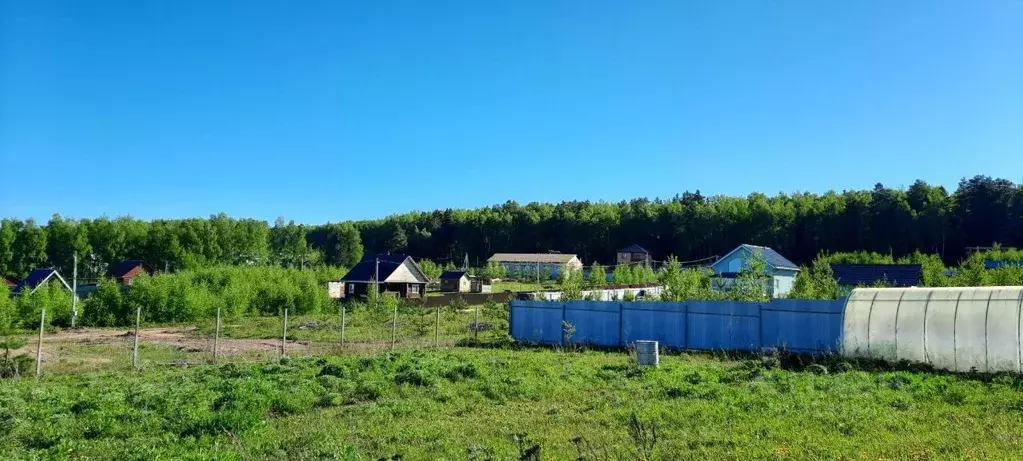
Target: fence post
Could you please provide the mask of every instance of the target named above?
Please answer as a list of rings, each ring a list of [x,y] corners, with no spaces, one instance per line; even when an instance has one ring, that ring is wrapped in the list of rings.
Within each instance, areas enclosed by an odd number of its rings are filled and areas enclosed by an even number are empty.
[[[618,345],[625,345],[624,338],[624,329],[623,325],[624,315],[624,303],[618,303],[619,308],[618,317]]]
[[[283,314],[282,334],[281,353],[281,359],[285,358],[286,350],[286,340],[287,326],[288,310],[289,309],[285,308]]]
[[[37,346],[36,374],[36,383],[40,378],[41,374],[42,356],[42,344],[45,322],[45,308],[41,312],[41,318],[40,323],[39,336]]]
[[[216,313],[215,335],[214,339],[213,348],[213,363],[216,364],[218,359],[218,355],[219,337],[221,322],[221,312],[220,307],[218,307]]]
[[[478,342],[479,320],[479,307],[478,303],[475,307],[474,324],[473,326],[474,342]]]
[[[392,317],[391,334],[391,344],[390,348],[393,352],[395,346],[396,338],[397,313],[398,309],[398,305],[397,302],[394,306]]]
[[[562,311],[561,322],[559,325],[559,330],[561,333],[561,339],[560,344],[564,345],[566,341],[565,326],[567,319],[566,312],[567,314],[567,304],[562,301]]]
[[[441,314],[442,306],[437,306],[436,311],[435,337],[435,347],[440,347],[439,334],[440,325],[441,321]]]
[[[132,365],[133,369],[138,369],[138,355],[139,333],[141,306],[141,305],[137,307],[135,328],[134,333],[133,349],[132,358]]]
[[[345,339],[346,317],[346,306],[343,301],[341,304],[341,334],[340,343],[341,347],[344,347]]]

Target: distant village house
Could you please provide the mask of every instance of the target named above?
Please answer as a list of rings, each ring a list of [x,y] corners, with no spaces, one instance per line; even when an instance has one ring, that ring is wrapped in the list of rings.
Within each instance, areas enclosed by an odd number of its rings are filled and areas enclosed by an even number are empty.
[[[441,291],[455,293],[469,292],[471,288],[471,280],[466,271],[444,271],[440,276]]]
[[[569,270],[581,270],[583,266],[582,261],[575,254],[539,253],[524,254],[520,253],[496,253],[487,260],[499,264],[510,274],[534,273],[538,270],[540,274],[557,275],[563,265]]]
[[[768,247],[743,244],[730,252],[713,264],[711,268],[714,273],[711,278],[712,282],[712,289],[719,291],[730,291],[734,286],[736,281],[744,270],[749,267],[751,259],[758,255],[762,256],[766,264],[765,271],[764,289],[769,297],[776,298],[785,297],[792,289],[796,276],[800,270],[799,267],[774,250]]]
[[[119,283],[123,285],[131,285],[134,279],[140,275],[152,275],[154,272],[152,267],[140,260],[126,260],[119,263],[108,271],[108,277],[115,279]]]
[[[54,268],[42,268],[33,270],[28,276],[12,289],[12,293],[16,294],[26,292],[29,294],[35,293],[40,288],[52,284],[58,284],[72,293],[72,288]]]
[[[400,298],[420,298],[424,295],[429,279],[415,261],[410,256],[394,254],[384,254],[366,257],[356,265],[342,278],[328,283],[328,290],[333,296],[338,290],[344,298],[365,297],[374,286],[380,292],[390,292],[395,294]]]
[[[652,265],[652,258],[649,252],[644,248],[635,244],[633,244],[617,251],[617,264],[634,264],[638,263],[648,265]]]

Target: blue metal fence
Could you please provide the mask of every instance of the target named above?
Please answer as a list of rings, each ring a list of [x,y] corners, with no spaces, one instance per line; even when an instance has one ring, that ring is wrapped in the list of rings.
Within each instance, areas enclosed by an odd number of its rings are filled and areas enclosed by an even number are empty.
[[[586,301],[553,302],[516,300],[511,302],[510,333],[517,341],[552,344],[569,341],[607,346],[627,345],[637,340],[658,340],[663,346],[688,349],[727,350],[754,350],[764,347],[781,347],[800,352],[838,352],[842,330],[842,316],[845,300],[824,301],[806,300],[776,300],[766,303],[695,300],[677,303],[661,302],[620,302]]]

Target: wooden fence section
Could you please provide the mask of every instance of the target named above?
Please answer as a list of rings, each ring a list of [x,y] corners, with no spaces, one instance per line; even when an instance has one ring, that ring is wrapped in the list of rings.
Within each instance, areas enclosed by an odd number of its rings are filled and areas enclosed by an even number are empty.
[[[666,347],[706,350],[755,350],[765,347],[775,347],[810,353],[837,353],[841,344],[845,300],[824,301],[808,300],[776,300],[764,303],[696,300],[677,303],[653,302],[567,301],[563,302],[513,300],[510,304],[510,333],[516,340],[531,343],[557,344],[569,342],[610,346],[625,346],[637,340],[656,340]]]

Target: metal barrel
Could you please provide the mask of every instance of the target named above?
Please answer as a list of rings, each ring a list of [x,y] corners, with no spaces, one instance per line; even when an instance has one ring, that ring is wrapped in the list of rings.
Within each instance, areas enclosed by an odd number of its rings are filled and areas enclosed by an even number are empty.
[[[638,340],[635,343],[635,347],[638,365],[643,366],[659,366],[659,345],[658,341]]]

